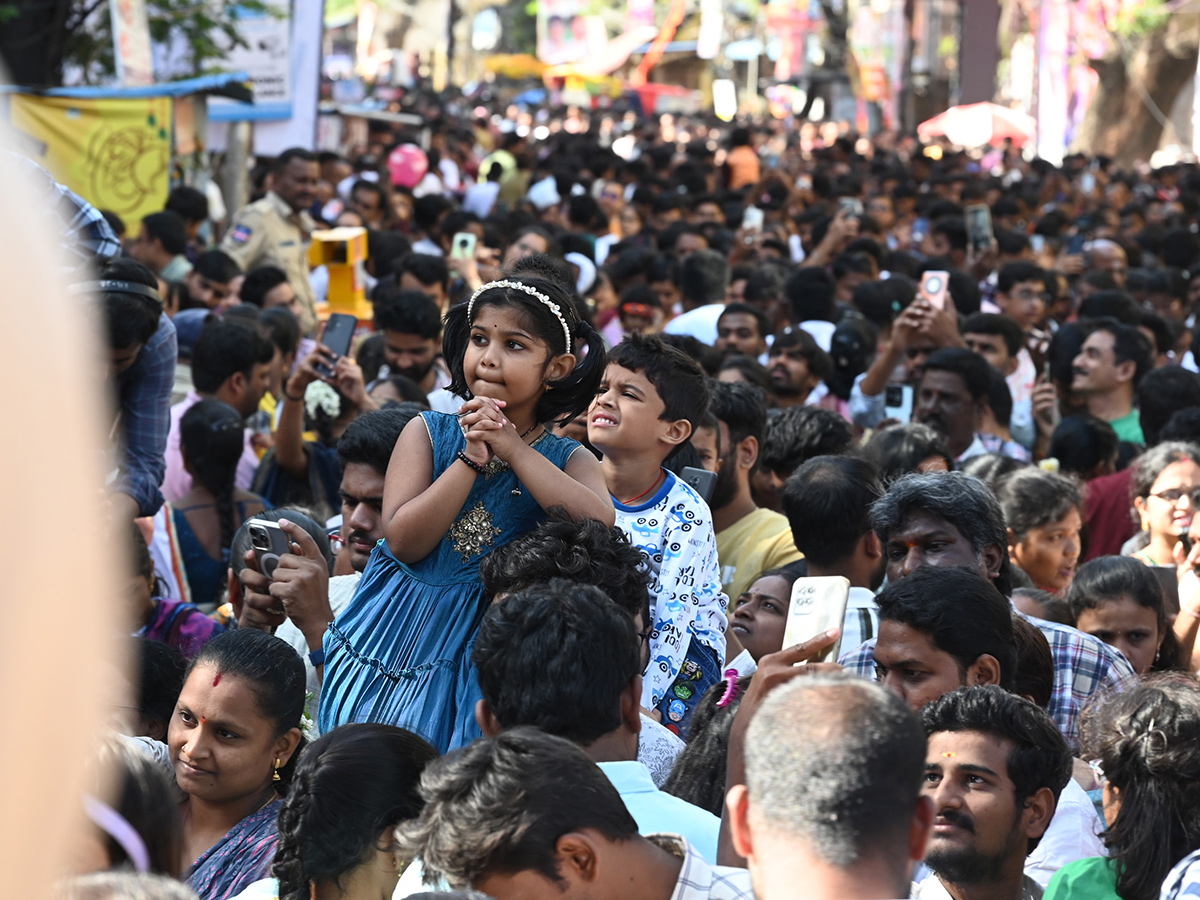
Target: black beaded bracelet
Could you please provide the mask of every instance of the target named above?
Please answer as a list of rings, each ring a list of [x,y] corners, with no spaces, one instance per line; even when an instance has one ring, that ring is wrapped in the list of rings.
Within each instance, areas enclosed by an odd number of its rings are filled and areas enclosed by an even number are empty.
[[[477,473],[481,475],[484,471],[484,466],[481,465],[470,459],[463,451],[459,451],[456,458],[466,464]]]

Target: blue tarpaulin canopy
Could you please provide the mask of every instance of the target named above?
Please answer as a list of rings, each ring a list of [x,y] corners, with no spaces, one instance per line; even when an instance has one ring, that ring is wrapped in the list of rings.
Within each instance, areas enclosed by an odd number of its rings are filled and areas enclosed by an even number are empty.
[[[162,96],[177,97],[200,93],[214,94],[247,103],[254,102],[249,73],[242,71],[203,76],[177,81],[164,82],[146,86],[122,86],[118,85],[61,87],[41,89],[12,85],[0,85],[0,93],[28,93],[41,95],[83,99],[158,97]]]

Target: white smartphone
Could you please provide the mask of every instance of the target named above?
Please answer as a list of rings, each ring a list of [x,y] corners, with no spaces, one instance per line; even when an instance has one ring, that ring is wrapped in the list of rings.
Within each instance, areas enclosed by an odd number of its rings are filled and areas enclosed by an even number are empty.
[[[811,639],[832,628],[843,629],[851,581],[842,576],[815,576],[798,578],[793,585],[782,647],[787,648]],[[837,661],[840,653],[841,635],[827,652],[813,658],[811,662]]]
[[[914,389],[912,385],[904,384],[889,384],[885,389],[885,411],[884,418],[888,420],[894,420],[902,424],[907,424],[911,421],[914,405]]]
[[[751,206],[745,209],[742,224],[742,229],[747,232],[752,232],[757,233],[762,231],[764,222],[764,215],[763,210],[757,207]]]
[[[459,232],[452,237],[451,259],[474,259],[476,250],[477,236],[471,232]]]

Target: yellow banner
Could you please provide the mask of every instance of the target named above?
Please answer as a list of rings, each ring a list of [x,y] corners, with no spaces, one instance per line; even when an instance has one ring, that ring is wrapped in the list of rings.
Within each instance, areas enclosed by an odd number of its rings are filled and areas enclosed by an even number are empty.
[[[11,102],[11,124],[30,138],[25,151],[62,183],[100,209],[114,211],[125,221],[130,236],[136,236],[142,217],[162,209],[169,191],[172,100],[164,97],[129,99],[76,99],[15,94]]]

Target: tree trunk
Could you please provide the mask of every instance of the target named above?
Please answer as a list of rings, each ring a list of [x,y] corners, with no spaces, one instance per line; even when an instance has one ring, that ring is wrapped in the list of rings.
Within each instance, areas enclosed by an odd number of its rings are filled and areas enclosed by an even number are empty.
[[[1131,61],[1128,67],[1122,59],[1116,37],[1110,37],[1110,50],[1103,60],[1093,60],[1092,64],[1100,77],[1099,87],[1082,125],[1077,145],[1084,153],[1110,155],[1119,166],[1128,166],[1136,160],[1148,160],[1157,149],[1162,135],[1165,120],[1184,86],[1195,77],[1200,49],[1200,15],[1176,12],[1171,17],[1167,26],[1140,39],[1133,39],[1127,45]]]
[[[1112,154],[1106,142],[1117,130],[1113,123],[1118,123],[1121,118],[1126,96],[1129,89],[1127,70],[1115,40],[1110,38],[1109,49],[1104,58],[1089,60],[1091,66],[1098,74],[1097,89],[1072,147],[1072,151],[1088,154]]]

